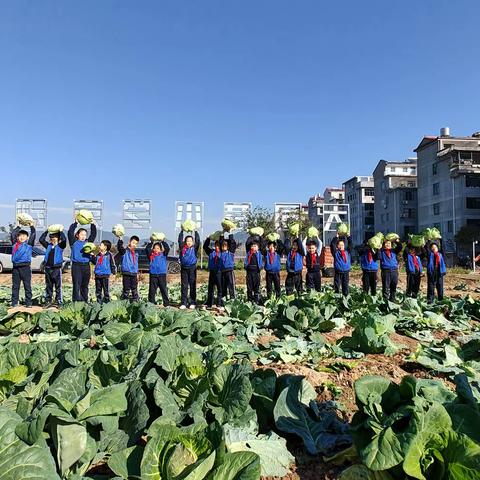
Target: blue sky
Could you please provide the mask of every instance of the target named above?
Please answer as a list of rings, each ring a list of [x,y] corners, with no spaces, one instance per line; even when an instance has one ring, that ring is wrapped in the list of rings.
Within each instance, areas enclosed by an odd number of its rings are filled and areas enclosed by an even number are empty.
[[[342,2],[266,0],[223,1],[96,1],[68,2],[0,0],[0,160],[2,168],[0,195],[0,225],[12,218],[14,200],[18,197],[46,197],[50,204],[49,221],[68,223],[73,198],[97,198],[105,201],[106,225],[117,222],[123,198],[152,198],[155,230],[173,231],[174,200],[204,200],[208,229],[213,229],[220,218],[224,201],[248,201],[270,207],[275,201],[306,201],[310,195],[357,175],[370,174],[379,159],[405,159],[424,134],[435,134],[443,126],[450,126],[453,134],[466,135],[480,129],[480,68],[478,64],[478,25],[480,2],[436,0]]]

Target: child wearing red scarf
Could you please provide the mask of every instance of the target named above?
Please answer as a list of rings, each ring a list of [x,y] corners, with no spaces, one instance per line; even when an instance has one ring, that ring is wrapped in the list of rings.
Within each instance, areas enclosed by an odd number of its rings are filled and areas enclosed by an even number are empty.
[[[315,240],[313,239],[309,239],[306,244],[307,248],[307,252],[305,258],[305,266],[307,267],[306,280],[306,285],[307,291],[314,289],[318,292],[322,291],[321,290],[321,257],[317,243],[320,245],[319,239]]]
[[[349,292],[349,273],[351,268],[350,239],[348,237],[348,246],[344,245],[346,241],[337,236],[332,239],[330,247],[332,255],[334,258],[334,287],[335,293],[340,293],[340,289],[342,291],[342,295],[348,296]]]
[[[214,241],[214,248],[210,248],[211,239],[209,235],[205,240],[203,246],[204,251],[208,257],[208,267],[209,271],[207,299],[205,306],[208,308],[212,308],[214,301],[214,294],[216,289],[216,299],[215,303],[219,310],[223,312],[222,273],[222,258],[219,240]]]
[[[285,250],[287,254],[286,265],[287,275],[285,283],[286,294],[291,296],[296,290],[297,294],[301,294],[303,289],[303,282],[302,275],[305,253],[301,239],[297,238],[292,241],[287,238],[285,242]]]
[[[127,247],[125,248],[124,243],[122,238],[119,238],[117,245],[117,250],[122,259],[121,263],[122,283],[122,290],[121,299],[130,299],[130,301],[139,301],[138,288],[138,254],[135,250],[139,242],[139,237],[135,235],[130,237]]]
[[[274,290],[276,298],[280,297],[281,291],[280,277],[281,265],[281,256],[284,250],[284,244],[279,240],[268,240],[268,248],[265,257],[265,267],[266,281],[267,297],[270,298]]]
[[[103,240],[100,244],[99,248],[99,252],[97,255],[93,255],[91,260],[94,265],[95,285],[95,291],[97,302],[101,304],[110,302],[109,283],[110,275],[115,274],[116,272],[116,265],[113,256],[110,251],[112,246],[111,242],[107,240]]]
[[[197,275],[197,261],[198,251],[200,247],[200,237],[197,231],[194,232],[195,239],[191,234],[186,234],[183,230],[179,232],[178,241],[181,269],[181,304],[180,309],[187,309],[185,308],[195,309],[196,305],[196,291],[197,287],[196,283]]]
[[[437,292],[437,296],[439,301],[443,300],[444,292],[444,277],[446,273],[446,267],[442,251],[437,242],[428,243],[429,252],[427,264],[427,303],[433,303],[435,296],[435,289]]]
[[[404,251],[403,258],[404,256],[405,267],[407,279],[406,297],[417,298],[420,288],[422,271],[423,273],[422,259],[424,256],[424,250],[420,247],[414,247],[410,244],[408,244]]]
[[[397,255],[402,251],[403,247],[402,243],[400,241],[393,243],[389,240],[385,240],[382,248],[379,253],[381,269],[382,287],[382,294],[385,299],[395,303],[396,291],[398,283],[398,264]]]
[[[260,247],[259,242],[256,238],[251,236],[246,240],[246,256],[244,261],[244,265],[246,272],[247,296],[248,300],[258,304],[260,301],[260,273],[263,266],[263,256],[259,249]]]
[[[168,256],[170,249],[169,245],[165,240],[161,240],[152,244],[152,241],[146,245],[146,253],[150,262],[149,267],[149,287],[148,300],[150,303],[157,304],[156,299],[157,290],[160,290],[164,307],[169,306],[169,301],[167,284],[168,262]]]
[[[370,293],[372,296],[376,296],[377,284],[377,278],[379,254],[378,250],[373,250],[366,240],[359,251],[360,259],[360,263],[362,270],[362,286],[364,293]]]

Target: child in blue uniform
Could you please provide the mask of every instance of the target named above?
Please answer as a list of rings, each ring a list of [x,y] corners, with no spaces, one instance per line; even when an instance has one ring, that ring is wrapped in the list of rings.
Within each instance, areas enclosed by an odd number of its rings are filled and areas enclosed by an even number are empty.
[[[195,231],[194,238],[190,235],[185,236],[185,232],[181,231],[178,238],[178,243],[180,256],[181,270],[181,304],[180,309],[186,309],[188,304],[190,309],[194,309],[196,305],[196,289],[197,263],[198,251],[200,247],[200,238],[198,232]]]
[[[291,295],[295,291],[299,294],[301,294],[303,287],[302,277],[303,265],[303,261],[305,254],[302,242],[300,238],[296,238],[292,242],[288,237],[285,242],[285,251],[287,254],[286,264],[287,276],[285,282],[286,295]]]
[[[260,273],[263,266],[263,257],[259,249],[259,242],[255,239],[253,240],[249,238],[246,243],[246,250],[247,254],[244,261],[244,265],[246,272],[247,296],[248,300],[258,304],[260,301]]]
[[[223,308],[222,279],[222,258],[220,244],[219,240],[215,241],[213,250],[210,246],[210,237],[207,237],[204,242],[203,248],[208,258],[208,268],[209,272],[208,285],[208,290],[206,304],[206,308],[212,308],[214,301],[214,294],[216,289],[216,307]]]
[[[235,262],[236,240],[235,242],[233,234],[230,234],[228,239],[225,239],[224,236],[220,237],[221,259],[222,295],[231,299],[236,298],[235,279],[234,274]]]
[[[427,303],[433,303],[435,296],[435,289],[437,292],[437,297],[439,301],[443,300],[444,292],[444,277],[446,273],[446,267],[442,251],[440,250],[439,246],[435,241],[427,245],[429,252],[427,258]]]
[[[379,253],[376,249],[375,251],[365,242],[359,250],[360,258],[360,263],[362,271],[362,286],[364,293],[369,293],[373,296],[376,296],[377,286],[377,274],[379,266],[378,263],[379,257]]]
[[[46,230],[40,237],[39,242],[46,250],[44,260],[44,269],[46,286],[45,293],[46,308],[47,307],[52,305],[53,291],[55,288],[55,302],[58,306],[62,305],[63,300],[62,295],[62,278],[63,256],[63,250],[66,248],[67,240],[64,232],[52,233],[48,234]],[[50,242],[46,241],[47,233],[49,236]]]
[[[32,251],[35,241],[36,231],[34,226],[30,226],[30,234],[25,230],[20,227],[16,227],[11,233],[13,270],[12,271],[12,307],[16,307],[19,302],[19,294],[21,283],[23,283],[25,294],[25,301],[26,307],[32,307],[32,297],[31,280],[32,276],[31,265]]]
[[[339,293],[341,289],[343,296],[348,296],[349,292],[349,274],[351,267],[351,260],[350,247],[345,245],[345,241],[338,237],[334,237],[331,242],[330,246],[332,255],[334,259],[334,287],[335,293]]]
[[[119,238],[117,244],[117,250],[122,259],[121,261],[122,283],[122,290],[121,299],[130,299],[130,301],[139,301],[138,288],[138,254],[135,250],[139,242],[139,237],[135,235],[130,237],[127,247],[126,249],[122,238]]]
[[[99,253],[96,255],[92,255],[91,262],[95,265],[94,269],[95,281],[95,290],[97,302],[101,304],[110,302],[109,283],[110,275],[115,274],[116,272],[116,265],[113,256],[110,251],[112,246],[111,242],[107,240],[103,240],[100,244],[99,249]]]
[[[78,225],[76,221],[70,225],[67,235],[71,250],[71,268],[73,289],[72,294],[72,300],[88,302],[88,291],[91,274],[90,267],[90,254],[83,252],[83,248],[87,242],[94,242],[96,237],[97,231],[95,224],[92,223],[89,237],[87,238],[87,230],[84,228],[80,228],[75,232]]]
[[[306,285],[307,291],[314,289],[318,292],[322,291],[321,290],[321,253],[319,247],[320,243],[319,240],[309,239],[306,244],[307,248],[307,252],[305,258],[305,265],[307,269],[306,278]]]
[[[398,264],[397,255],[401,252],[403,247],[401,242],[394,244],[389,240],[385,240],[383,246],[380,250],[379,255],[381,271],[382,285],[382,294],[385,299],[390,301],[395,302],[396,292],[398,281]]]
[[[149,243],[146,247],[146,252],[150,261],[149,278],[149,288],[148,301],[152,303],[156,304],[156,293],[159,289],[162,297],[163,306],[167,307],[169,305],[169,301],[167,285],[167,279],[168,263],[167,259],[170,249],[168,243],[164,241],[158,241],[154,243]]]
[[[421,275],[423,270],[422,261],[421,259],[424,255],[423,249],[414,247],[411,245],[407,245],[403,254],[407,279],[406,297],[417,298],[420,289],[421,281]]]
[[[270,298],[274,289],[277,299],[281,294],[280,276],[281,266],[280,258],[284,248],[283,243],[279,240],[275,241],[271,240],[268,243],[268,247],[265,256],[266,287],[267,293],[267,297]]]

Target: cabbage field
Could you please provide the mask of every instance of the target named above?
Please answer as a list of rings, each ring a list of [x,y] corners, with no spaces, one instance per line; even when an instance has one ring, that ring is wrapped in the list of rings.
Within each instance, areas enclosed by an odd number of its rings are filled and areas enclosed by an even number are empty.
[[[185,480],[324,479],[333,480],[480,479],[480,301],[467,297],[427,305],[424,299],[399,298],[398,304],[367,296],[354,286],[348,299],[333,293],[329,286],[322,292],[267,301],[264,306],[252,305],[243,297],[227,302],[224,314],[204,310],[188,311],[117,300],[105,305],[70,303],[60,309],[7,313],[10,288],[0,287],[0,480],[37,479],[126,479]],[[178,285],[169,288],[173,303],[179,300]],[[199,297],[206,296],[202,285]]]

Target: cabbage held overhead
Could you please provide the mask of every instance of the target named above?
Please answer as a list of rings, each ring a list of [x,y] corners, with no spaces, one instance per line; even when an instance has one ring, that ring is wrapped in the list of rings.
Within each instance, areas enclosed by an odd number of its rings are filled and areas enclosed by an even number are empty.
[[[64,226],[61,224],[53,224],[49,226],[48,227],[47,231],[48,229],[49,234],[53,234],[62,232],[64,230]]]
[[[413,247],[418,248],[424,247],[425,243],[426,243],[425,239],[423,235],[415,235],[411,234],[413,235],[409,235],[410,243]]]
[[[253,227],[249,229],[249,233],[252,235],[263,236],[264,232],[264,229],[261,227]]]
[[[30,226],[34,225],[34,220],[32,216],[27,213],[19,213],[16,218],[18,223],[23,226]]]
[[[237,228],[235,223],[229,220],[224,218],[221,223],[222,227],[224,230],[225,231],[229,231],[233,230]]]
[[[399,235],[393,232],[389,232],[385,237],[386,242],[387,241],[394,242],[398,242],[400,239]]]
[[[85,225],[93,223],[94,218],[92,212],[88,210],[82,209],[77,212],[76,217],[77,222],[82,225]]]
[[[350,230],[348,225],[344,223],[340,223],[337,228],[337,233],[342,236],[350,235],[349,234]]]
[[[433,240],[437,240],[442,238],[440,232],[437,228],[433,227],[434,228],[426,228],[422,233],[426,240],[432,241]]]
[[[294,236],[298,236],[300,229],[300,224],[298,223],[294,223],[289,226],[289,231],[290,235]]]
[[[95,253],[97,247],[96,246],[93,242],[86,242],[82,250],[84,253],[88,254]]]
[[[165,240],[166,235],[162,232],[153,232],[150,237],[152,241],[161,241]]]
[[[319,236],[319,231],[316,227],[312,226],[308,228],[307,233],[307,237],[310,238],[314,238]]]
[[[278,233],[274,232],[270,233],[266,236],[266,237],[268,241],[274,242],[280,239],[280,235]]]
[[[125,230],[124,226],[120,224],[117,224],[112,227],[112,232],[116,237],[120,237],[124,236],[125,232]]]
[[[216,231],[209,235],[209,238],[214,241],[218,241],[219,240],[222,233],[221,231]]]
[[[182,230],[185,232],[193,232],[196,228],[196,224],[193,220],[187,219],[182,224]]]
[[[377,234],[370,238],[367,243],[373,250],[379,250],[382,248],[383,244],[383,238],[384,240],[383,234],[379,233],[377,233]]]

